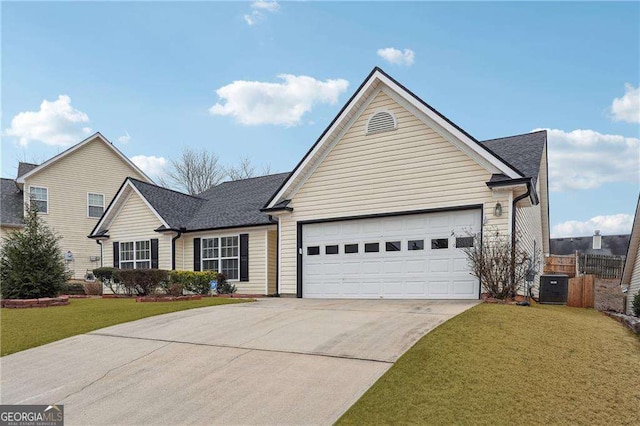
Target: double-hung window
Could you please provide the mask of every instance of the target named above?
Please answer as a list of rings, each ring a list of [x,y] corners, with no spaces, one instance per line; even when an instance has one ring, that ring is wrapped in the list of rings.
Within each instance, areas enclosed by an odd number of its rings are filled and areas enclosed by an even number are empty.
[[[202,270],[211,270],[222,273],[230,280],[238,280],[239,276],[239,236],[226,236],[224,237],[202,238],[201,253]]]
[[[87,193],[87,216],[90,218],[100,218],[104,211],[104,195],[96,193]]]
[[[29,190],[31,205],[35,207],[39,213],[46,214],[48,213],[48,189],[45,187],[30,186]]]
[[[150,240],[141,240],[143,241],[127,242],[120,242],[120,269],[149,269],[151,266],[151,259]]]

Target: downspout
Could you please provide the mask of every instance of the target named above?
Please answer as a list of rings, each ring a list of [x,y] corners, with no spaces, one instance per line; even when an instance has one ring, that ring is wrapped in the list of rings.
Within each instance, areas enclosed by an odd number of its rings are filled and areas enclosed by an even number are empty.
[[[186,228],[180,228],[180,229],[175,232],[177,232],[176,236],[172,237],[171,243],[172,255],[172,270],[176,270],[176,258],[175,241],[179,238],[180,238],[183,232],[186,231]]]
[[[511,207],[512,211],[511,237],[511,245],[512,243],[511,252],[511,282],[515,285],[515,267],[516,233],[516,204],[521,200],[531,195],[531,183],[529,182],[525,185],[527,185],[527,191],[523,194],[513,199]]]
[[[103,247],[102,243],[100,239],[96,239],[96,243],[100,246],[100,267],[103,267]]]
[[[276,270],[275,277],[275,292],[274,297],[280,297],[279,290],[279,261],[280,253],[279,249],[280,239],[280,222],[279,217],[276,221],[272,215],[268,215],[269,221],[277,224],[276,233],[276,259],[275,272]]]

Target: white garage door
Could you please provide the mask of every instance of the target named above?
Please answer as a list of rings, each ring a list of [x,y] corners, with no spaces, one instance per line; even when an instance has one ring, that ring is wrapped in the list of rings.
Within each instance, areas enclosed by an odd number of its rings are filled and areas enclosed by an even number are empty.
[[[302,226],[303,297],[316,298],[477,299],[479,295],[479,281],[470,275],[467,260],[461,248],[474,242],[470,235],[481,231],[481,210],[463,210],[465,211],[444,212],[310,224]]]

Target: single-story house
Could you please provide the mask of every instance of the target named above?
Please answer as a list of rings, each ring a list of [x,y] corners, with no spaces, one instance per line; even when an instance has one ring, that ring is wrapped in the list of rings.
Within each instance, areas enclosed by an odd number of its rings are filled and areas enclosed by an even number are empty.
[[[623,272],[622,283],[623,288],[627,288],[627,305],[626,310],[627,314],[632,314],[632,304],[634,296],[640,293],[640,195],[638,201],[635,213],[631,236],[629,244]]]
[[[481,232],[484,237],[497,234],[514,239],[539,266],[549,250],[547,139],[545,130],[479,142],[376,66],[292,172],[223,183],[194,197],[133,179],[126,180],[89,237],[102,242],[104,265],[198,270],[213,269],[225,273],[241,293],[279,294],[310,298],[387,298],[478,299],[481,290],[479,281],[471,275],[462,248],[474,243],[470,236]]]

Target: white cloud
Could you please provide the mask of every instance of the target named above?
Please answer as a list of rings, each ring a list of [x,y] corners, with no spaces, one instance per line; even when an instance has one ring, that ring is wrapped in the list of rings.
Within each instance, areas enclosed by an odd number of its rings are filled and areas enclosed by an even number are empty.
[[[131,137],[128,132],[128,131],[125,130],[125,135],[120,136],[117,138],[117,142],[121,144],[126,144],[130,142],[131,141]]]
[[[377,54],[379,56],[390,63],[394,64],[410,66],[414,63],[414,59],[415,55],[413,50],[409,49],[404,49],[404,51],[391,47],[386,48],[378,49]]]
[[[575,221],[575,220],[563,222],[554,226],[550,235],[554,238],[563,237],[592,236],[595,230],[600,230],[602,235],[623,234],[627,234],[631,232],[634,216],[627,214],[616,214],[610,215],[595,216],[585,221]]]
[[[611,106],[612,119],[615,121],[622,121],[630,123],[640,123],[640,87],[635,88],[630,84],[626,83],[625,86],[625,93],[622,97],[614,99]]]
[[[60,95],[57,100],[51,101],[43,100],[38,111],[28,111],[22,112],[13,117],[10,128],[5,130],[4,135],[17,138],[20,145],[26,146],[33,141],[38,141],[48,145],[59,146],[67,146],[76,143],[85,138],[91,133],[91,129],[84,125],[90,121],[87,114],[74,108],[68,95]]]
[[[569,132],[556,129],[547,129],[548,135],[549,178],[550,190],[560,192],[565,190],[597,188],[606,183],[619,182],[637,182],[640,177],[640,139],[616,135],[602,134],[592,130],[576,130]]]
[[[218,89],[216,93],[223,103],[216,103],[209,110],[212,115],[233,116],[240,123],[244,125],[257,125],[268,124],[292,126],[300,123],[304,114],[312,110],[313,106],[317,104],[337,104],[340,95],[346,90],[349,84],[347,80],[341,79],[330,79],[323,81],[307,76],[298,76],[287,74],[282,74],[277,77],[284,81],[277,83],[238,80]]]
[[[252,10],[253,9],[258,9],[265,10],[271,12],[275,12],[279,10],[280,6],[277,1],[271,1],[257,0],[259,1],[254,1],[251,5]]]
[[[142,155],[139,155],[131,157],[131,161],[135,164],[146,174],[152,178],[162,177],[165,173],[165,168],[169,162],[163,157],[149,156]]]
[[[274,13],[280,10],[280,6],[277,1],[269,1],[259,0],[254,2],[249,6],[252,10],[251,12],[243,16],[245,21],[248,25],[252,26],[256,24],[265,18],[265,13]]]

